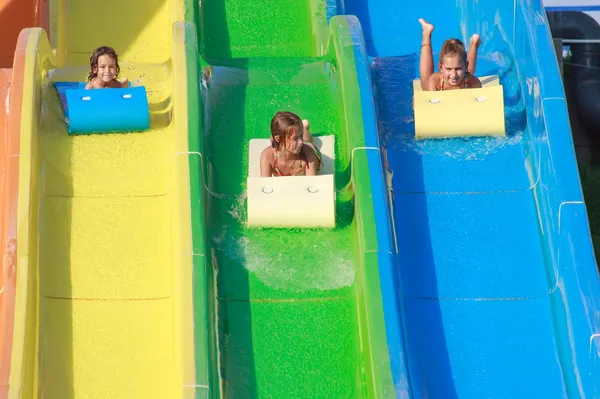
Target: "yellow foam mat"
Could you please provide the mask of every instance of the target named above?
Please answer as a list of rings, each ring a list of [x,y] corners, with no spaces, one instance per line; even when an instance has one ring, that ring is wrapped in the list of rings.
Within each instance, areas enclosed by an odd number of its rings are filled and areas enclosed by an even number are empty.
[[[426,91],[418,91],[414,93],[415,134],[417,138],[432,137],[505,135],[504,108],[502,86],[476,89],[458,90],[440,92]]]
[[[171,299],[130,301],[92,301],[51,299],[43,298],[41,302],[41,340],[40,397],[67,399],[120,399],[136,397],[152,399],[180,398],[181,387],[175,379],[177,367],[173,354],[176,339],[173,328],[173,303]]]
[[[252,177],[247,178],[248,226],[281,227],[335,227],[335,199],[334,174],[328,175],[313,176],[267,177],[268,178]]]
[[[173,290],[171,259],[169,204],[167,196],[149,197],[91,198],[44,197],[40,225],[41,238],[40,245],[40,255],[41,291],[42,295],[61,298],[101,298],[105,299],[142,298],[159,298],[171,295]]]
[[[422,91],[419,84],[414,80],[414,102],[415,134],[416,138],[463,136],[482,136],[489,135],[504,136],[506,132],[505,127],[503,91],[496,76],[482,77],[482,83],[486,86],[476,89],[441,91]]]

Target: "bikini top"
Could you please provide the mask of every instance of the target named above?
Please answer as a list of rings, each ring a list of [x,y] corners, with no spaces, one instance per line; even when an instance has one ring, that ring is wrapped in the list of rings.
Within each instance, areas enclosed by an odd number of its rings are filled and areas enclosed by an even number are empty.
[[[464,87],[462,88],[468,88],[468,86],[467,79],[470,74],[468,73],[465,74],[464,83]],[[443,91],[444,87],[444,78],[442,77],[440,90],[438,91]]]
[[[321,169],[323,162],[322,155],[319,149],[311,142],[305,142],[304,146],[309,148],[313,150],[316,158],[317,164],[317,171]],[[273,170],[273,175],[278,177],[285,176],[281,171],[278,166],[279,158],[279,151],[275,150],[274,159],[275,157],[275,164]],[[290,176],[299,176],[306,175],[307,161],[300,159],[300,164],[298,168],[295,173]]]
[[[278,177],[285,176],[280,170],[278,166],[279,158],[279,151],[276,150],[274,156],[275,160],[275,164],[273,170],[273,175]],[[290,176],[293,176],[301,175],[305,174],[305,163],[300,158],[300,164],[298,168],[295,173]]]

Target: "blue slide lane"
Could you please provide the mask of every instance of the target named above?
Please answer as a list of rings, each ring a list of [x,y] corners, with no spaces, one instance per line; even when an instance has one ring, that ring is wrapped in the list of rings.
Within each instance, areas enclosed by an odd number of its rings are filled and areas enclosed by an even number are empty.
[[[455,0],[408,1],[404,0],[344,0],[337,13],[356,16],[363,30],[365,54],[356,53],[365,125],[372,124],[379,134],[378,145],[387,152],[392,194],[394,270],[381,272],[386,318],[386,327],[397,398],[600,398],[600,285],[577,168],[563,88],[543,7],[540,0]],[[478,57],[477,76],[498,74],[504,89],[507,137],[461,138],[415,141],[412,102],[412,80],[417,78],[421,35],[419,16],[434,24],[433,49],[438,52],[444,39],[455,36],[466,42],[473,33],[480,33],[483,42]],[[385,231],[388,215],[381,212],[378,223]],[[366,58],[366,76],[360,75]]]

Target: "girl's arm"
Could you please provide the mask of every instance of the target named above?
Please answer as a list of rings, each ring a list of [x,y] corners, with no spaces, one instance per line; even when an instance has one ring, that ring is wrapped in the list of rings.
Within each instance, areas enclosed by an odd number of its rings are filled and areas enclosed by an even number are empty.
[[[262,152],[261,154],[260,165],[260,169],[261,177],[271,177],[272,175],[272,168],[270,160],[268,155],[269,148],[265,148]]]
[[[85,87],[85,90],[92,89],[93,89],[93,85],[92,81],[88,81]]]
[[[475,34],[470,38],[469,45],[467,56],[467,71],[472,75],[474,75],[476,70],[476,64],[478,49],[481,43],[481,39],[479,34]]]
[[[121,88],[127,88],[128,86],[128,79],[129,78],[125,77],[120,81]]]
[[[436,74],[432,74],[434,75],[431,75],[427,82],[426,88],[425,91],[437,91],[438,89],[436,82],[437,78]]]
[[[311,149],[309,150],[305,150],[304,152],[306,157],[307,167],[306,172],[306,176],[315,176],[317,175],[318,161],[316,156],[314,152],[315,151]]]
[[[469,78],[468,87],[473,88],[481,88],[482,86],[481,81],[476,77],[472,75]]]

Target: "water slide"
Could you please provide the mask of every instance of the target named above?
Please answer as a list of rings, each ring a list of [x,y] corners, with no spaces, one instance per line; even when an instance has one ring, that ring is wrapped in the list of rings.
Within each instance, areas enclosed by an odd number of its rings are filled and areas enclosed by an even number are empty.
[[[15,68],[23,71],[22,83],[12,88],[20,103],[17,256],[18,271],[9,392],[9,398],[50,398],[301,397],[393,397],[394,391],[385,334],[380,273],[392,268],[388,223],[375,224],[375,215],[386,215],[383,175],[376,134],[366,135],[363,126],[354,60],[359,31],[357,22],[338,16],[329,28],[322,4],[299,8],[273,1],[224,9],[221,2],[172,1],[108,2],[106,9],[119,11],[107,32],[91,1],[57,1],[50,13],[51,41],[40,28],[22,31],[15,53]],[[244,228],[243,188],[249,138],[268,137],[268,121],[278,109],[292,109],[311,121],[314,134],[336,134],[337,228],[277,230]],[[68,135],[54,82],[86,80],[89,56],[95,47],[109,42],[120,53],[121,75],[148,89],[152,130],[137,134]],[[300,17],[300,25],[276,28],[274,16],[263,13],[265,8]]]
[[[0,68],[12,68],[14,52],[18,36],[21,30],[28,27],[42,26],[46,29],[49,16],[48,0],[35,0],[31,1],[9,0],[0,0],[0,32],[2,36],[0,43]]]
[[[0,0],[0,70],[0,231],[0,258],[2,262],[2,269],[0,273],[0,398],[7,398],[9,381],[15,299],[16,269],[16,208],[18,177],[18,159],[19,149],[18,132],[20,120],[20,110],[11,108],[11,104],[20,102],[19,96],[11,95],[10,89],[13,82],[18,85],[22,82],[22,71],[12,69],[14,52],[19,32],[24,28],[43,24],[47,19],[47,6],[41,1]]]
[[[401,368],[394,381],[409,376],[397,396],[420,398],[593,398],[600,396],[600,288],[574,152],[565,98],[545,13],[539,0],[428,2],[380,0],[345,0],[343,13],[357,16],[363,28],[371,81],[363,79],[360,91],[372,90],[381,145],[387,154],[393,201],[393,216],[397,249],[398,325],[387,324],[388,333],[399,330],[405,338],[405,352],[390,346],[391,362]],[[415,140],[412,101],[412,80],[417,78],[421,37],[419,16],[434,23],[433,49],[439,51],[443,40],[454,36],[466,41],[474,33],[481,34],[483,42],[477,62],[477,76],[497,74],[504,89],[507,137]]]
[[[355,19],[339,16],[327,21],[335,7],[328,9],[322,1],[268,0],[245,2],[211,0],[202,2],[197,13],[201,59],[201,110],[199,156],[203,165],[191,182],[201,182],[206,198],[205,204],[207,253],[211,260],[208,277],[211,318],[214,322],[211,360],[216,371],[212,385],[215,397],[237,398],[387,398],[395,396],[386,340],[383,310],[386,294],[380,287],[380,278],[390,282],[392,254],[382,167],[376,132],[366,133],[361,107],[354,53],[360,51],[360,27]],[[289,110],[310,121],[314,136],[335,135],[336,225],[334,229],[312,228],[246,228],[246,179],[248,175],[249,141],[255,138],[270,138],[269,121],[278,110]]]
[[[13,339],[8,398],[186,398],[205,395],[208,387],[196,384],[196,372],[207,371],[195,362],[198,337],[194,334],[193,263],[197,261],[192,249],[188,153],[188,93],[197,93],[197,80],[188,83],[187,51],[195,44],[193,29],[186,25],[182,0],[105,1],[102,7],[113,14],[110,30],[98,15],[98,3],[78,0],[53,2],[51,14],[51,42],[43,29],[26,29],[20,34],[15,53],[15,69],[24,73],[19,83],[13,81],[11,96],[20,96],[19,109],[10,109],[20,114],[19,147],[17,280]],[[53,81],[85,81],[89,70],[89,58],[96,46],[111,44],[121,56],[121,74],[147,88],[151,117],[151,130],[137,134],[68,135],[59,99]]]
[[[598,280],[572,146],[564,98],[540,3],[533,1],[460,3],[456,12],[437,2],[438,8],[381,0],[346,0],[344,9],[313,2],[263,0],[252,3],[153,1],[108,4],[123,20],[110,31],[102,30],[91,2],[58,2],[51,43],[39,29],[22,32],[15,55],[24,83],[12,87],[11,96],[22,96],[19,157],[17,279],[9,396],[14,397],[164,397],[594,397],[598,395]],[[244,226],[248,139],[268,136],[268,120],[278,109],[289,109],[310,120],[314,134],[336,134],[337,227],[333,229],[250,229]],[[449,34],[464,38],[476,30],[484,37],[477,74],[499,73],[508,101],[508,139],[413,141],[409,87],[417,72],[420,15],[437,24],[434,48]],[[68,136],[52,81],[84,80],[90,51],[104,42],[113,44],[121,55],[123,75],[148,88],[153,128],[144,134]],[[397,252],[390,240],[387,207],[382,178],[380,144],[387,154],[391,180]],[[364,31],[353,17],[329,17],[336,12],[359,16]],[[192,25],[176,21],[193,21],[198,31],[197,48]]]
[[[0,318],[1,322],[0,339],[0,355],[2,360],[0,370],[0,397],[6,397],[10,369],[6,364],[10,363],[10,359],[14,305],[14,290],[15,284],[14,267],[16,240],[16,223],[14,210],[16,193],[15,183],[18,177],[14,158],[11,156],[15,140],[10,136],[7,118],[10,105],[9,96],[12,73],[11,69],[0,69],[0,102],[3,106],[0,110],[0,160],[1,164],[0,187],[0,257],[3,261],[2,273],[0,275]]]

